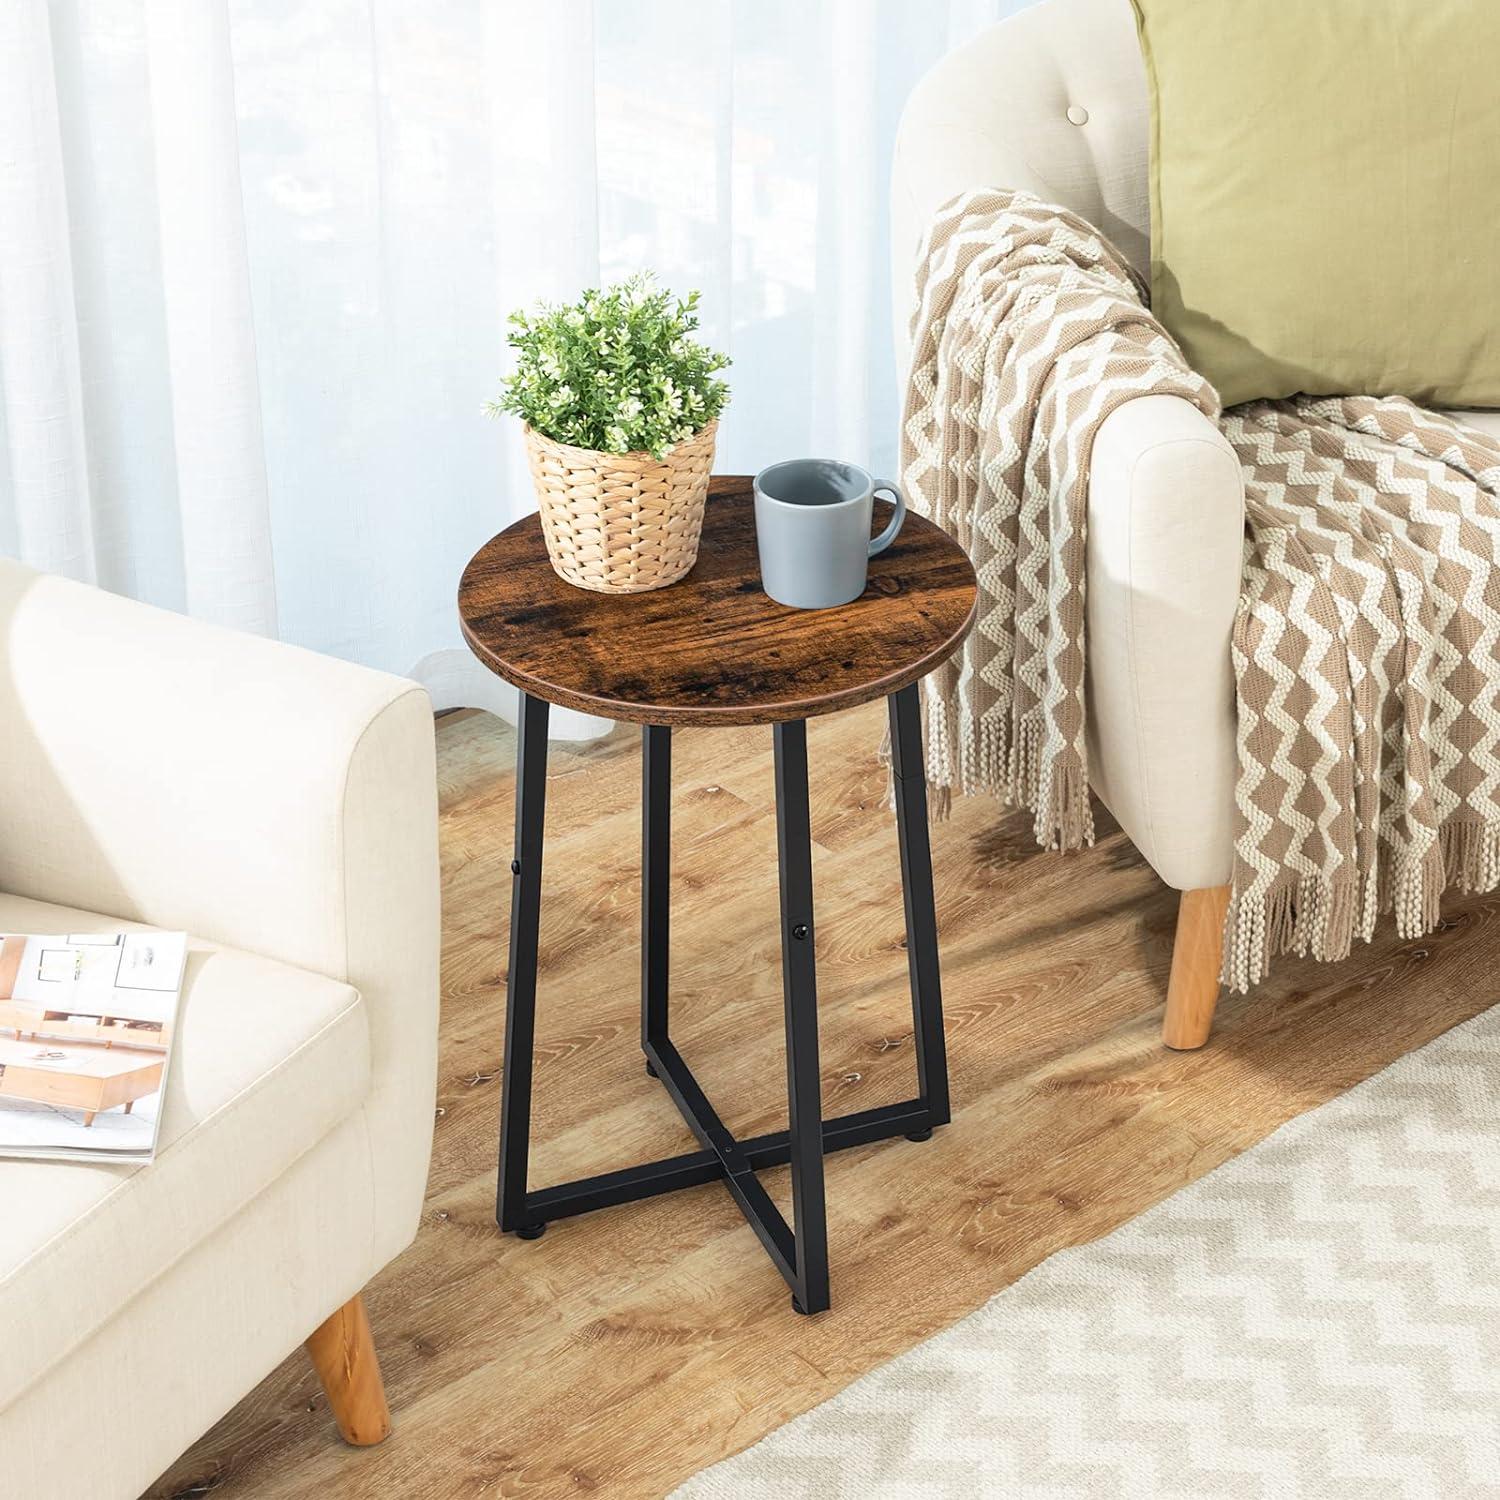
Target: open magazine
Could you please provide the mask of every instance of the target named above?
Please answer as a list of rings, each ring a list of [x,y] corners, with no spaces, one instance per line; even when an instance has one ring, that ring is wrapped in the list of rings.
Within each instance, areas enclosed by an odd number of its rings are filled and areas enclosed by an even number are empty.
[[[186,952],[186,934],[149,931],[0,936],[0,1156],[147,1163],[155,1154],[165,1082],[175,1039]]]

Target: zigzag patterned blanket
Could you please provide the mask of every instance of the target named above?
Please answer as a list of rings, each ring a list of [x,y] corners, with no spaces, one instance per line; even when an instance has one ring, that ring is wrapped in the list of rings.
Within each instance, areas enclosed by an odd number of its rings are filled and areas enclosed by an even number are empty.
[[[1338,960],[1390,910],[1403,937],[1431,929],[1445,888],[1492,889],[1500,874],[1500,444],[1403,399],[1356,397],[1249,403],[1221,415],[1215,391],[1192,370],[1145,306],[1144,289],[1124,258],[1085,220],[1026,194],[978,189],[948,202],[932,222],[919,257],[901,464],[909,504],[954,534],[974,559],[981,590],[980,620],[961,653],[924,682],[930,780],[940,794],[991,792],[1032,811],[1040,844],[1067,849],[1092,841],[1085,728],[1085,527],[1090,450],[1099,425],[1119,404],[1146,393],[1175,393],[1219,421],[1245,470],[1247,514],[1242,591],[1231,646],[1238,707],[1235,857],[1222,978],[1247,989],[1281,951]]]

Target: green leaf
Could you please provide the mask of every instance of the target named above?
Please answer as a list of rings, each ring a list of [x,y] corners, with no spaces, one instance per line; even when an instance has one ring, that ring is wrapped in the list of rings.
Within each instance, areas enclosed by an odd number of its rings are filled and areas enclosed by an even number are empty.
[[[719,414],[729,398],[728,384],[714,375],[731,361],[690,336],[697,328],[698,290],[676,299],[645,273],[604,289],[587,288],[576,302],[561,307],[544,303],[509,314],[508,342],[518,355],[514,372],[503,380],[500,399],[485,403],[488,414],[513,413],[553,440],[607,452],[647,451],[660,458]]]

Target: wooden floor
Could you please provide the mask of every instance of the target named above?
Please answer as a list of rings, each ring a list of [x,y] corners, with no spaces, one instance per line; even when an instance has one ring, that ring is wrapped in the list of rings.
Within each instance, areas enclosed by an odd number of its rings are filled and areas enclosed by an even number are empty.
[[[1456,905],[1441,935],[1415,943],[1386,938],[1339,967],[1286,962],[1255,999],[1225,999],[1211,1045],[1191,1055],[1164,1051],[1158,1035],[1176,901],[1105,817],[1097,847],[1068,858],[1036,851],[1026,820],[974,799],[933,831],[955,1119],[929,1143],[887,1142],[833,1156],[827,1165],[834,1309],[803,1320],[722,1187],[711,1186],[558,1224],[532,1244],[498,1234],[493,1215],[514,741],[495,719],[472,713],[443,720],[439,733],[445,921],[440,1099],[427,1211],[417,1241],[367,1293],[396,1428],[380,1449],[344,1448],[299,1349],[151,1489],[151,1496],[657,1496],[969,1312],[1055,1250],[1097,1237],[1367,1074],[1496,1001],[1496,897]],[[534,1170],[537,1184],[692,1148],[661,1086],[644,1077],[637,1039],[639,749],[624,729],[593,747],[553,747],[543,908]],[[749,1133],[775,1128],[784,1111],[770,733],[740,729],[679,732],[674,759],[673,1034],[731,1127]],[[912,1066],[897,853],[875,751],[882,713],[870,707],[810,726],[825,1103],[832,1114],[908,1095]],[[784,1199],[786,1171],[766,1174],[772,1193]]]

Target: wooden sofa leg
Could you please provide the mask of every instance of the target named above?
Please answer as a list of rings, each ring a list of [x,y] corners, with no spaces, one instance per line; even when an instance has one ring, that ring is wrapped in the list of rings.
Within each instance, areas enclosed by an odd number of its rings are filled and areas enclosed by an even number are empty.
[[[1163,1027],[1163,1041],[1168,1048],[1190,1050],[1202,1047],[1208,1038],[1218,996],[1222,949],[1222,932],[1231,889],[1228,885],[1182,892],[1180,900]]]
[[[349,1444],[363,1446],[378,1444],[389,1435],[391,1423],[369,1322],[361,1294],[357,1295],[328,1317],[307,1340],[305,1346],[324,1388],[343,1439]]]

